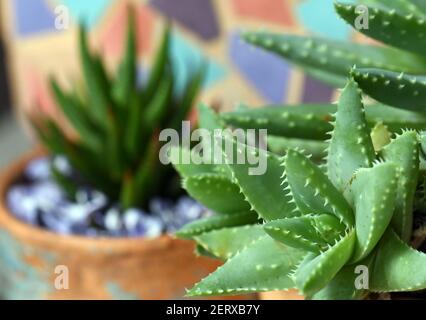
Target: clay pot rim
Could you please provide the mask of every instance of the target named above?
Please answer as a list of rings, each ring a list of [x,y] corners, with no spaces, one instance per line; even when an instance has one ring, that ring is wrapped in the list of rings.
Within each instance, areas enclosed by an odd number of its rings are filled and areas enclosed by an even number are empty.
[[[23,156],[0,173],[0,227],[15,235],[30,242],[37,242],[47,246],[64,247],[69,249],[78,250],[85,253],[95,250],[103,250],[112,253],[141,252],[156,250],[167,246],[173,241],[184,241],[186,240],[177,239],[168,234],[164,234],[155,238],[145,238],[141,237],[131,238],[121,238],[99,237],[93,238],[76,235],[63,235],[44,229],[35,227],[20,220],[11,214],[6,204],[6,193],[10,186],[19,176],[29,161],[46,153],[41,147],[38,147]]]

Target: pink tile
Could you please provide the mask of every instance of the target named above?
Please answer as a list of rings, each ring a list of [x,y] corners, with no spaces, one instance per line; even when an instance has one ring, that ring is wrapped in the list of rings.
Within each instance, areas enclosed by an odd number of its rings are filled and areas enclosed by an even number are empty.
[[[127,7],[124,2],[115,9],[114,16],[109,18],[101,34],[101,46],[108,56],[116,57],[122,55],[123,47],[127,30]],[[140,54],[150,49],[154,22],[154,18],[153,14],[147,6],[139,6],[137,9],[137,23],[138,45],[138,53]]]

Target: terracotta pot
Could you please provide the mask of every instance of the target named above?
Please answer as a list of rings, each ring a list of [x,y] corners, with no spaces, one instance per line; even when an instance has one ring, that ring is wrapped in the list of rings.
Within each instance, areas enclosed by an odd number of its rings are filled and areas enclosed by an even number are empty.
[[[297,290],[290,290],[286,291],[278,291],[264,292],[259,294],[259,298],[262,300],[304,300],[304,297],[299,294]]]
[[[181,299],[188,288],[219,266],[218,261],[204,257],[195,257],[193,242],[173,238],[167,234],[155,239],[133,238],[112,239],[108,238],[89,238],[77,236],[64,236],[31,226],[17,219],[10,214],[5,204],[6,191],[13,181],[19,177],[28,161],[36,155],[32,154],[12,166],[0,177],[0,296],[6,299]]]

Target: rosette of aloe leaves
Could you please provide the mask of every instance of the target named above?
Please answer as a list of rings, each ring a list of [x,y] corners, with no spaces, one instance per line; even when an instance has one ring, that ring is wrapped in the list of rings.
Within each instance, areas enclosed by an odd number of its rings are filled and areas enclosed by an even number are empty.
[[[426,275],[423,271],[426,259],[423,252],[425,199],[423,147],[426,114],[423,109],[426,63],[424,53],[426,5],[419,1],[403,0],[391,3],[379,0],[364,0],[357,4],[335,3],[337,13],[351,25],[356,26],[362,14],[367,17],[368,27],[357,30],[389,46],[357,44],[314,37],[275,34],[268,32],[246,32],[243,37],[245,41],[294,62],[310,75],[337,87],[343,87],[349,73],[351,79],[342,93],[338,104],[300,105],[294,108],[241,108],[217,115],[202,107],[201,120],[210,130],[227,126],[246,129],[268,129],[268,152],[235,142],[241,152],[263,153],[267,159],[267,172],[260,176],[249,176],[246,165],[229,162],[224,165],[175,165],[183,178],[183,183],[190,194],[218,214],[211,218],[188,225],[179,232],[179,236],[194,239],[198,245],[198,251],[226,261],[223,266],[189,290],[188,295],[236,294],[296,288],[309,299],[357,299],[370,297],[377,293],[418,291],[426,288]],[[362,104],[358,88],[380,103]]]
[[[372,293],[414,291],[426,288],[426,255],[408,244],[412,235],[413,205],[419,178],[419,137],[415,130],[406,130],[383,143],[379,152],[375,150],[358,88],[351,78],[342,93],[336,112],[333,116],[331,138],[327,143],[327,156],[324,164],[316,164],[304,150],[288,149],[283,157],[233,140],[236,152],[255,153],[264,156],[267,161],[267,169],[264,175],[249,175],[250,164],[237,164],[225,156],[225,164],[179,164],[177,156],[189,150],[175,149],[172,153],[176,167],[183,178],[183,185],[192,196],[218,214],[212,217],[192,223],[181,230],[177,235],[197,241],[199,252],[227,261],[223,265],[188,291],[189,295],[215,295],[282,290],[297,288],[306,298],[321,299],[349,299],[366,298]],[[224,127],[222,120],[204,107],[201,113],[201,122],[211,129]],[[365,278],[359,278],[359,270],[364,270]],[[222,137],[221,140],[229,141],[230,137]]]

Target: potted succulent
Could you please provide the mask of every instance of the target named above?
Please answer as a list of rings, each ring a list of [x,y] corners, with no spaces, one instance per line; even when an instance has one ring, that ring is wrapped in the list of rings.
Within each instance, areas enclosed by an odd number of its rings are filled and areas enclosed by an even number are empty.
[[[158,136],[162,128],[178,128],[187,117],[203,82],[204,66],[195,67],[182,92],[174,90],[175,77],[169,54],[170,38],[170,26],[165,29],[153,66],[146,81],[138,81],[134,19],[131,15],[123,59],[116,74],[107,72],[101,57],[90,50],[85,29],[81,28],[79,42],[83,79],[75,88],[74,92],[67,92],[52,78],[51,83],[52,93],[68,124],[66,129],[51,117],[41,114],[30,114],[31,122],[43,145],[42,151],[37,151],[5,171],[0,183],[0,267],[1,297],[8,299],[42,299],[46,298],[93,299],[124,298],[147,299],[182,298],[185,288],[201,275],[212,271],[219,264],[211,259],[193,257],[193,243],[173,238],[170,234],[186,223],[206,214],[205,208],[183,194],[172,167],[161,164],[157,155],[161,146]]]
[[[268,161],[265,175],[251,176],[247,173],[250,164],[235,163],[225,156],[226,164],[214,169],[195,165],[176,166],[183,177],[184,185],[192,196],[215,211],[223,213],[224,202],[236,212],[251,209],[251,213],[258,216],[260,222],[227,224],[223,218],[219,223],[212,223],[212,217],[185,226],[179,233],[182,237],[195,239],[201,251],[227,262],[189,291],[189,295],[233,294],[295,289],[308,299],[376,299],[421,298],[426,287],[424,230],[425,194],[424,148],[425,144],[424,80],[420,74],[425,72],[426,62],[422,46],[426,8],[420,1],[403,1],[393,9],[386,1],[364,1],[363,12],[369,13],[369,28],[360,31],[395,48],[373,45],[358,45],[321,39],[263,33],[248,33],[244,36],[247,41],[294,61],[318,78],[338,86],[347,81],[337,107],[332,105],[314,105],[297,108],[264,108],[256,110],[241,109],[217,116],[223,124],[246,129],[265,128],[275,137],[268,137],[269,152],[224,136],[219,141],[231,141],[238,152],[263,154]],[[348,22],[354,26],[360,11],[356,5],[336,3],[336,11]],[[391,105],[363,105],[359,89],[376,100]],[[221,192],[224,185],[229,185],[226,199]],[[206,189],[194,189],[194,181],[199,185],[206,184]]]

